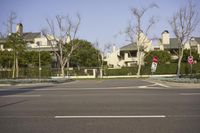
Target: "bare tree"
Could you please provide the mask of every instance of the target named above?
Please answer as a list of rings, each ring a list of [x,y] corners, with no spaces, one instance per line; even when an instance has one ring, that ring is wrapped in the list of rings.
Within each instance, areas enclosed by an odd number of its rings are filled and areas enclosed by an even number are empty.
[[[11,11],[6,22],[2,24],[4,24],[5,27],[6,25],[7,31],[6,37],[8,34],[9,36],[7,37],[12,39],[11,40],[13,39],[13,41],[17,40],[16,41],[15,43],[12,43],[11,47],[13,48],[13,51],[15,51],[15,47],[13,46],[17,44],[15,44],[19,39],[20,38],[16,35],[13,35],[12,34],[13,32],[13,25],[17,22],[15,22],[17,18],[17,14],[15,12]],[[12,55],[14,55],[13,58],[13,66],[12,71],[13,69],[12,77],[15,78],[15,77],[18,78],[19,74],[19,70],[18,59],[17,57],[15,52],[14,52],[15,54]],[[12,36],[11,38],[11,34]]]
[[[6,23],[2,23],[6,26],[7,30],[7,36],[9,33],[13,33],[13,25],[14,25],[17,18],[17,14],[15,12],[11,11],[9,15]]]
[[[78,32],[81,20],[81,18],[79,14],[77,14],[77,21],[75,24],[69,16],[66,17],[58,15],[56,17],[56,23],[55,25],[53,19],[46,19],[47,22],[50,30],[50,32],[46,31],[48,30],[43,30],[42,32],[50,44],[53,50],[53,51],[57,57],[60,65],[61,71],[61,76],[63,77],[65,76],[65,72],[64,70],[67,63],[67,71],[69,68],[69,61],[71,56],[74,51],[74,50],[78,48],[78,44],[75,44],[74,40],[76,39],[77,33]],[[55,31],[58,30],[58,32]],[[68,73],[67,74],[68,76]]]
[[[99,51],[98,60],[99,60],[100,70],[100,77],[103,78],[104,64],[105,59],[104,59],[106,55],[105,56],[106,53],[106,51],[107,53],[109,49],[110,51],[111,45],[112,44],[105,44],[103,48],[104,49],[100,49],[99,47],[99,43],[100,42],[96,41],[95,46]]]
[[[169,22],[173,31],[178,41],[179,50],[178,55],[178,61],[177,76],[180,76],[181,63],[183,56],[184,48],[186,43],[189,42],[189,38],[190,39],[192,34],[195,30],[197,26],[198,25],[200,20],[198,15],[198,11],[195,9],[195,5],[191,2],[193,1],[188,1],[188,5],[181,8],[174,14]]]
[[[141,68],[143,57],[144,59],[144,55],[143,51],[147,48],[147,46],[146,44],[150,43],[150,40],[148,39],[147,38],[148,35],[150,30],[152,27],[156,22],[157,21],[155,17],[153,16],[150,17],[149,22],[146,26],[147,27],[142,27],[143,22],[144,20],[143,18],[145,14],[149,9],[153,8],[157,8],[159,7],[155,4],[152,4],[145,8],[139,8],[141,9],[136,8],[132,8],[131,11],[131,12],[135,19],[135,21],[134,25],[130,22],[128,27],[126,31],[127,37],[128,35],[129,40],[132,44],[137,46],[137,63],[138,67],[137,76],[138,78],[140,75]]]

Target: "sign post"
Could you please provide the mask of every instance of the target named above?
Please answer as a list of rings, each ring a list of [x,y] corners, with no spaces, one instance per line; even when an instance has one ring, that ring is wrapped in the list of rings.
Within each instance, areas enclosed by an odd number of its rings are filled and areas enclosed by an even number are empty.
[[[154,55],[153,60],[151,68],[151,70],[152,76],[155,71],[156,71],[158,62],[158,58],[159,57],[155,56]]]
[[[188,56],[188,62],[190,65],[190,77],[192,74],[192,68],[193,60],[193,56]]]

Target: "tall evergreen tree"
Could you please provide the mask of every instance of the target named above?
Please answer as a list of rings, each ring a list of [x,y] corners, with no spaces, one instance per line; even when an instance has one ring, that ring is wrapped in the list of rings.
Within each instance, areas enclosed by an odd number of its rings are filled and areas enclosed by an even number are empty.
[[[7,48],[11,48],[12,53],[13,57],[13,71],[12,78],[18,78],[19,76],[19,60],[18,60],[21,55],[24,51],[26,47],[25,46],[25,42],[20,34],[16,33],[13,33],[9,35],[7,41],[6,46]]]

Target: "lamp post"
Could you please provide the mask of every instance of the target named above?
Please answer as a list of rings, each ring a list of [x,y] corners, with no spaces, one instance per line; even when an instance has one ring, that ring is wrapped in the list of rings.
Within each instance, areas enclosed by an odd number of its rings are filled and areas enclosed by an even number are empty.
[[[38,77],[40,83],[41,77],[41,69],[42,71],[41,67],[41,63],[40,50],[40,42],[37,42],[37,45],[39,49],[38,54],[39,67],[38,65],[39,76]]]

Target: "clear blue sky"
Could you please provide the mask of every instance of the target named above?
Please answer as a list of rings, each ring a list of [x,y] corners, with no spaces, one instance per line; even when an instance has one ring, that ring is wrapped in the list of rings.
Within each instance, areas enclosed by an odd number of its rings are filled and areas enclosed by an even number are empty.
[[[125,36],[119,34],[120,31],[124,31],[127,26],[130,19],[132,18],[129,10],[133,7],[143,7],[147,6],[152,2],[156,3],[159,7],[159,9],[153,9],[147,13],[145,17],[152,15],[158,16],[159,22],[153,27],[152,31],[151,36],[155,36],[160,37],[161,31],[167,30],[171,31],[168,21],[175,11],[177,11],[181,6],[186,4],[187,0],[0,0],[0,32],[5,32],[6,28],[2,23],[6,21],[10,12],[12,11],[16,12],[18,17],[17,21],[23,23],[25,32],[37,32],[44,28],[47,28],[47,24],[44,18],[55,18],[55,16],[59,14],[64,15],[69,15],[75,18],[76,12],[80,13],[82,20],[80,29],[78,35],[79,38],[87,40],[91,42],[99,41],[102,48],[104,44],[110,43],[115,44],[119,47],[124,45],[128,43],[126,40]],[[200,10],[200,0],[193,0],[196,4]]]

